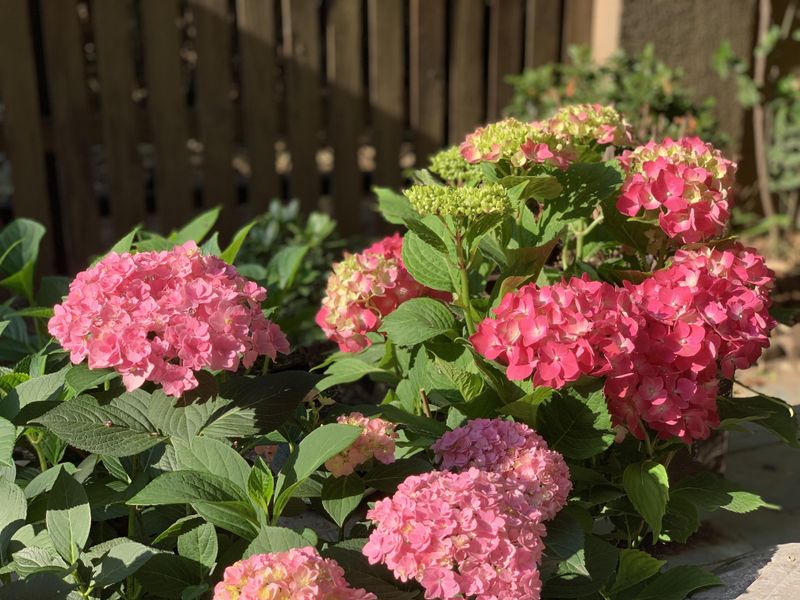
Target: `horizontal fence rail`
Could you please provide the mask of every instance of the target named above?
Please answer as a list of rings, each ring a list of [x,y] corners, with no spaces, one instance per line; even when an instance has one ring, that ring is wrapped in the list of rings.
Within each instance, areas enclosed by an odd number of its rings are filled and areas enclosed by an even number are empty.
[[[272,198],[298,198],[305,210],[322,208],[334,214],[344,233],[375,231],[378,225],[367,200],[371,185],[400,186],[408,171],[444,145],[456,142],[477,125],[500,116],[511,95],[505,76],[561,58],[565,41],[589,43],[592,0],[15,0],[1,0],[0,5],[0,154],[10,168],[12,186],[0,189],[4,220],[23,216],[42,221],[49,229],[42,254],[46,270],[73,270],[139,223],[166,233],[207,206],[223,205],[223,235],[263,210]]]

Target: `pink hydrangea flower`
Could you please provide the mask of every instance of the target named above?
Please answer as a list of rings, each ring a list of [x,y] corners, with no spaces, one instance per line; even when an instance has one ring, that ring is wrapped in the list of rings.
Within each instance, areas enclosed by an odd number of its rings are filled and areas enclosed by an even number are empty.
[[[624,332],[617,327],[618,292],[611,284],[590,281],[585,274],[581,279],[576,278],[550,286],[540,287],[530,284],[506,295],[494,310],[495,317],[483,320],[470,340],[480,354],[507,366],[507,377],[512,380],[522,380],[532,376],[535,385],[559,388],[583,375],[602,375],[610,369],[608,353],[630,351],[630,344]]]
[[[471,467],[498,474],[511,484],[516,483],[529,500],[530,504],[541,512],[543,521],[552,519],[566,504],[572,485],[568,468],[563,458],[559,453],[549,449],[545,440],[525,424],[497,418],[492,420],[486,419],[475,419],[460,427],[443,435],[432,447],[443,469],[460,471]]]
[[[350,475],[354,472],[355,468],[367,462],[374,457],[378,461],[384,464],[392,464],[395,460],[395,441],[397,437],[394,424],[376,417],[366,417],[357,411],[337,418],[338,423],[362,427],[363,431],[350,447],[326,461],[325,466],[335,477]]]
[[[328,280],[325,298],[315,320],[328,338],[336,342],[342,352],[357,352],[372,344],[365,334],[378,330],[384,316],[392,312],[404,301],[415,297],[428,296],[439,298],[449,298],[448,294],[437,292],[415,281],[404,266],[402,259],[402,238],[397,233],[374,244],[359,254],[346,254],[344,260],[333,265],[333,272]]]
[[[344,571],[334,560],[322,558],[314,548],[307,547],[281,552],[254,555],[246,559],[241,560],[226,568],[223,578],[214,588],[214,600],[282,600],[377,600],[377,596],[364,590],[350,587],[344,577]]]
[[[260,304],[267,298],[265,289],[239,275],[234,267],[215,257],[202,255],[193,241],[168,251],[127,254],[111,253],[93,266],[77,275],[64,302],[54,307],[54,315],[48,323],[49,331],[70,354],[71,362],[78,364],[88,357],[89,369],[112,368],[119,372],[127,389],[134,390],[148,380],[160,384],[168,395],[177,396],[199,385],[194,373],[204,368],[236,371],[241,363],[249,368],[262,353],[274,359],[277,353],[289,353],[288,341],[278,326],[264,318]]]
[[[562,107],[549,119],[544,122],[546,128],[555,134],[571,140],[572,144],[587,145],[594,143],[600,145],[632,145],[632,136],[629,125],[613,107],[596,104],[577,104]]]
[[[616,205],[620,212],[631,217],[640,216],[658,218],[659,225],[668,237],[684,244],[694,243],[719,237],[723,234],[729,220],[733,197],[733,186],[736,164],[724,158],[718,150],[695,137],[686,137],[676,141],[669,138],[660,143],[652,142],[624,153],[619,159],[627,175]]]
[[[517,487],[508,485],[502,476],[472,468],[460,473],[438,471],[409,477],[399,486],[394,496],[378,501],[367,516],[376,526],[363,550],[371,564],[384,563],[400,581],[417,580],[425,590],[425,599],[473,598],[477,600],[538,600],[541,587],[538,565],[543,549],[544,526],[539,522],[540,514]]]

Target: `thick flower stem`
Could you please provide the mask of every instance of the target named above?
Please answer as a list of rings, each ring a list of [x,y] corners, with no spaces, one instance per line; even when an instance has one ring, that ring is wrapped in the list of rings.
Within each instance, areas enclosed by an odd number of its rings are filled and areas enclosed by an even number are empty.
[[[43,435],[39,432],[36,436],[29,432],[25,432],[25,437],[31,445],[35,452],[39,463],[40,471],[43,472],[48,470],[47,461],[39,444],[41,442]]]
[[[476,328],[472,313],[472,308],[470,302],[469,274],[466,261],[461,230],[456,231],[454,238],[458,264],[457,265],[460,276],[460,287],[458,291],[459,302],[463,310],[469,335],[475,334]]]

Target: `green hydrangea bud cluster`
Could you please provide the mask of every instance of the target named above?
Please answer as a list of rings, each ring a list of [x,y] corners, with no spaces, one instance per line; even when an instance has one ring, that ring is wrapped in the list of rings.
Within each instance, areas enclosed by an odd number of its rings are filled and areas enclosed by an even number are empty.
[[[479,128],[467,136],[465,140],[460,146],[461,155],[470,163],[487,162],[496,162],[505,158],[515,164],[525,160],[521,156],[520,146],[533,134],[534,129],[531,125],[512,118],[508,118]]]
[[[586,145],[593,143],[601,144],[630,145],[633,141],[628,125],[623,118],[613,107],[596,104],[578,104],[561,107],[550,119],[540,124],[546,129],[557,135],[570,140],[573,144]]]
[[[413,208],[421,215],[432,215],[474,218],[491,213],[505,214],[510,211],[511,207],[505,188],[500,184],[494,183],[476,187],[459,187],[416,185],[404,191]]]
[[[429,170],[438,176],[447,183],[456,186],[477,184],[481,179],[481,172],[480,168],[467,162],[463,157],[458,147],[454,146],[441,151],[432,156],[430,160]]]

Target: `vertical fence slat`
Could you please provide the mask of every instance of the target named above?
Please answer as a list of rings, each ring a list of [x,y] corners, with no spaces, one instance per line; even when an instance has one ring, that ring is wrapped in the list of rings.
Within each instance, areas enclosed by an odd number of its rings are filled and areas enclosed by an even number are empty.
[[[520,73],[522,65],[523,43],[523,0],[494,0],[491,7],[489,51],[488,82],[487,111],[489,120],[497,120],[501,115],[502,111],[509,103],[512,93],[512,88],[505,80],[507,75]]]
[[[562,15],[563,6],[561,0],[527,0],[526,14],[525,51],[525,67],[529,69],[559,60],[561,51]]]
[[[446,0],[411,0],[410,9],[410,114],[416,140],[416,161],[419,166],[425,165],[428,157],[442,147],[445,142],[446,70]]]
[[[88,125],[89,109],[81,33],[75,1],[65,0],[58,2],[45,2],[41,4],[46,67],[52,116],[52,127],[61,205],[66,225],[66,255],[69,269],[74,270],[85,264],[91,253],[101,251],[102,245],[99,235],[99,207],[92,188],[92,172],[89,158]]]
[[[279,194],[278,180],[275,164],[275,140],[277,136],[275,82],[276,33],[275,23],[274,0],[237,0],[237,18],[242,65],[242,99],[244,135],[248,150],[251,172],[249,184],[248,201],[250,211],[260,211],[266,209],[270,200]]]
[[[319,74],[320,68],[319,13],[317,0],[283,0],[282,9],[284,52],[286,62],[286,104],[288,142],[292,164],[290,183],[292,197],[298,198],[304,210],[309,211],[318,207],[320,186],[316,157],[318,148],[321,123],[321,108]]]
[[[54,223],[50,213],[41,125],[39,111],[40,106],[27,0],[8,0],[0,3],[0,90],[5,111],[4,120],[6,151],[11,162],[14,188],[13,206],[14,216],[30,218],[42,223],[48,230],[40,248],[39,267],[42,272],[52,272],[54,267]]]
[[[362,199],[362,179],[358,164],[359,135],[363,126],[363,115],[361,47],[361,0],[335,0],[328,17],[328,76],[331,102],[330,106],[329,127],[334,153],[333,187],[335,216],[343,233],[352,234],[360,230],[360,206]]]
[[[106,0],[93,4],[95,41],[97,48],[98,68],[105,147],[110,173],[110,208],[116,236],[124,235],[130,228],[144,220],[145,206],[143,174],[137,148],[138,136],[135,109],[132,95],[136,85],[133,70],[133,51],[131,42],[130,27],[132,21],[131,6],[128,0]]]
[[[219,229],[223,235],[232,233],[238,221],[238,203],[233,168],[234,116],[231,94],[233,88],[232,69],[231,33],[227,0],[192,0],[191,4],[197,33],[196,42],[197,54],[196,77],[196,105],[199,134],[203,147],[203,194],[205,207],[220,205],[224,208],[220,216]]]
[[[484,120],[484,97],[485,85],[483,73],[484,43],[484,0],[459,0],[452,3],[452,37],[451,41],[449,109],[450,120],[448,137],[451,143],[460,142],[466,134]]]
[[[564,0],[563,21],[562,52],[563,61],[567,62],[568,58],[567,50],[571,45],[591,46],[592,22],[593,4],[594,0]]]
[[[370,99],[373,137],[376,154],[375,184],[393,187],[399,185],[401,178],[399,157],[403,136],[404,114],[404,13],[402,0],[370,0],[368,6],[370,78]]]
[[[191,174],[187,144],[189,135],[188,118],[180,53],[181,38],[177,23],[180,0],[142,0],[141,7],[144,61],[148,93],[147,103],[153,142],[156,154],[155,191],[156,204],[161,228],[166,233],[186,222],[194,210]]]

